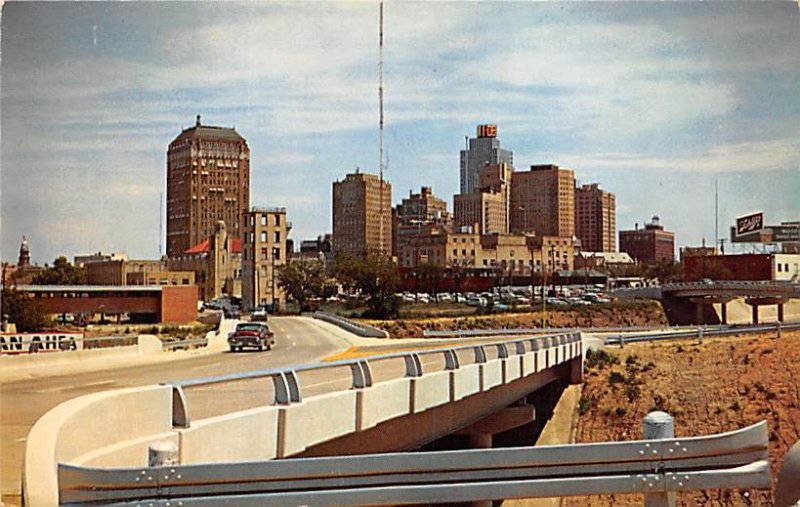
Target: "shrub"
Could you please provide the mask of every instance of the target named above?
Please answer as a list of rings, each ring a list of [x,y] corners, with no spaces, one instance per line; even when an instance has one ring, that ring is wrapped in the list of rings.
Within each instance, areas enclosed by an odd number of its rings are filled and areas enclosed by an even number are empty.
[[[625,381],[625,377],[620,373],[616,371],[612,371],[609,375],[608,381],[609,385],[614,386],[619,383],[624,383]]]
[[[633,384],[628,384],[625,388],[625,393],[627,397],[629,402],[633,402],[638,398],[640,394],[640,390],[638,386]]]
[[[606,366],[616,364],[620,362],[618,357],[610,354],[604,350],[595,350],[591,349],[587,352],[585,364],[587,368],[595,368],[602,369]]]
[[[580,416],[586,413],[597,405],[597,399],[593,396],[584,396],[586,395],[580,397],[578,405],[578,409]]]

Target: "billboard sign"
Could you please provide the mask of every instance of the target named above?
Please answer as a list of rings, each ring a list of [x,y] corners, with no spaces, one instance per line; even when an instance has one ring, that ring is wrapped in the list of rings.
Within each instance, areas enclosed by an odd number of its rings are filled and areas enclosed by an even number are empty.
[[[759,212],[736,218],[736,235],[739,236],[756,232],[761,231],[764,227],[763,212]]]
[[[800,227],[786,226],[771,226],[770,228],[772,232],[772,241],[777,242],[796,242],[800,241]]]
[[[83,349],[83,333],[58,333],[44,332],[42,333],[4,333],[0,334],[0,354],[24,354],[42,352],[52,352]]]

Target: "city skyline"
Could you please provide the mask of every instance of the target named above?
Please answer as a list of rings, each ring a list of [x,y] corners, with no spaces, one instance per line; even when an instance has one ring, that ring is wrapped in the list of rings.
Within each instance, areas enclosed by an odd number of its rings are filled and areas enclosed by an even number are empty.
[[[394,205],[411,189],[428,186],[451,205],[459,186],[459,152],[477,124],[496,124],[503,147],[513,151],[517,170],[548,163],[575,169],[578,184],[597,182],[617,196],[617,229],[630,229],[656,215],[676,236],[677,246],[697,245],[714,235],[714,181],[719,180],[720,202],[719,236],[726,237],[735,217],[763,208],[768,225],[800,216],[800,103],[795,90],[800,77],[800,19],[797,4],[689,4],[387,3],[385,14],[385,51],[387,179],[395,190]],[[237,128],[251,148],[251,205],[287,206],[296,243],[331,230],[330,183],[355,170],[378,173],[377,124],[377,3],[284,4],[66,3],[8,3],[2,7],[2,259],[14,263],[22,236],[27,235],[34,263],[52,262],[56,255],[124,251],[134,258],[154,258],[165,241],[159,234],[159,200],[165,190],[167,145],[201,113],[206,124]]]

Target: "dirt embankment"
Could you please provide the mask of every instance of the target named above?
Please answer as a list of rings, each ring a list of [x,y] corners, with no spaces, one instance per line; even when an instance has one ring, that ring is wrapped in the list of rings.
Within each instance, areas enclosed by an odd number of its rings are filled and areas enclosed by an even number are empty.
[[[640,439],[642,419],[651,410],[663,410],[674,416],[676,437],[702,435],[735,430],[767,419],[769,427],[769,449],[774,485],[785,453],[800,437],[800,333],[784,333],[780,339],[767,335],[708,340],[702,346],[692,341],[630,345],[622,349],[610,349],[600,360],[588,361],[584,388],[580,402],[577,443]],[[766,491],[726,490],[678,494],[678,506],[706,505],[723,506],[772,505],[771,493]],[[635,495],[605,495],[568,499],[566,506],[642,506],[642,497]]]
[[[546,327],[592,327],[643,326],[666,325],[667,320],[660,303],[644,300],[644,302],[618,303],[611,305],[572,307],[564,309],[547,309]],[[387,331],[394,338],[421,337],[424,330],[468,330],[472,329],[533,328],[542,326],[543,314],[540,310],[534,312],[479,315],[455,318],[451,317],[388,320],[384,321],[370,320],[364,322]]]

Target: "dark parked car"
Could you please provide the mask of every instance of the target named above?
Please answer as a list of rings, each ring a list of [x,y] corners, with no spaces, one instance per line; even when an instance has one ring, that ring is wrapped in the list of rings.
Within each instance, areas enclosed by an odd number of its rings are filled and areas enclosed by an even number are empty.
[[[238,324],[234,332],[228,335],[228,343],[231,351],[242,350],[246,347],[256,348],[260,351],[265,349],[270,350],[275,343],[274,335],[271,331],[266,323],[258,322],[248,322]]]

